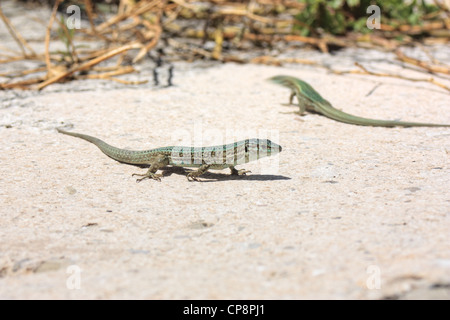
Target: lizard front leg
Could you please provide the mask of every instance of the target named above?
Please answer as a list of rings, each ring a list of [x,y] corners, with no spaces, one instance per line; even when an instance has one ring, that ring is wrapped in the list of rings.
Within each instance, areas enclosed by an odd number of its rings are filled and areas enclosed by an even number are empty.
[[[229,167],[231,171],[231,175],[240,175],[238,176],[246,175],[246,173],[251,173],[251,171],[243,169],[238,170],[233,166],[231,166]]]
[[[286,104],[281,104],[285,106],[289,106],[293,105],[293,99],[296,95],[295,91],[292,91],[289,97],[289,102]]]
[[[292,105],[293,104],[293,100],[296,95],[296,92],[294,91],[292,91],[289,98],[289,105]]]
[[[202,164],[196,171],[190,172],[187,176],[188,181],[198,181],[198,177],[202,175],[203,174],[208,171],[208,169],[212,166],[209,164]]]
[[[289,97],[289,102],[288,104],[284,104],[282,105],[290,106],[294,104],[293,101],[294,97],[298,97],[297,98],[299,109],[299,111],[289,112],[285,112],[287,113],[291,113],[298,114],[302,117],[305,113],[306,109],[306,105],[305,105],[303,100],[300,98],[299,97],[295,91],[292,91]]]
[[[298,114],[301,116],[303,116],[305,114],[308,104],[310,104],[310,102],[302,96],[296,93],[297,92],[292,92],[290,97],[290,101],[292,105],[293,97],[296,96],[297,98],[299,109],[300,110],[296,113]]]
[[[142,178],[137,179],[136,182],[139,182],[147,178],[159,181],[161,181],[162,174],[156,174],[157,170],[169,164],[169,158],[166,156],[161,154],[161,155],[156,156],[153,162],[151,163],[147,173],[143,174],[134,174],[131,176],[141,176]]]

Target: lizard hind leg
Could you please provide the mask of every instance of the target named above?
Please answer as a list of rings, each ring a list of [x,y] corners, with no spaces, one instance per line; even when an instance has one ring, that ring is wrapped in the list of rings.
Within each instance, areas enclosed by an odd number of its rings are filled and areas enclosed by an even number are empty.
[[[209,164],[203,164],[195,171],[189,173],[187,176],[188,181],[199,181],[198,178],[199,177],[203,174],[208,171],[208,169],[212,166]]]
[[[147,178],[159,181],[161,181],[162,174],[156,174],[157,170],[169,164],[169,160],[167,156],[163,155],[158,155],[150,165],[150,166],[148,170],[145,174],[132,174],[132,176],[140,176],[143,178],[138,178],[135,182],[140,182],[145,179]]]
[[[140,182],[145,179],[147,178],[159,181],[161,181],[162,174],[157,174],[153,172],[150,171],[150,169],[144,174],[138,174],[136,173],[131,175],[134,176],[139,176],[143,177],[141,178],[136,179],[136,182]]]

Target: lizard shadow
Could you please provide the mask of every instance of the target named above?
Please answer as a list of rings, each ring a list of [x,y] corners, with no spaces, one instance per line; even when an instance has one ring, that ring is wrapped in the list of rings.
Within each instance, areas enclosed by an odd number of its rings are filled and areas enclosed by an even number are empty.
[[[209,182],[216,182],[234,180],[259,181],[284,180],[290,180],[291,178],[286,176],[280,175],[274,175],[266,174],[268,175],[260,174],[252,174],[239,176],[237,175],[232,175],[228,173],[219,173],[208,171],[200,177],[198,182],[204,183]],[[186,175],[193,170],[187,170],[181,167],[164,167],[162,173],[164,177],[174,174],[182,175],[186,176]]]

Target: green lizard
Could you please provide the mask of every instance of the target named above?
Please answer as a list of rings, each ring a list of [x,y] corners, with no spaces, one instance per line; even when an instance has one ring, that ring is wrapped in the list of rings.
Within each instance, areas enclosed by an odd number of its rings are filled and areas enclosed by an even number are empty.
[[[346,113],[335,108],[307,83],[294,77],[281,75],[270,78],[269,80],[277,84],[290,88],[292,91],[290,97],[289,103],[292,104],[294,96],[296,96],[299,104],[299,114],[303,115],[306,110],[322,114],[323,115],[334,120],[350,124],[366,126],[391,127],[399,126],[404,127],[450,127],[450,124],[438,124],[414,122],[407,122],[388,120],[379,120],[360,117]]]
[[[157,170],[169,165],[181,167],[195,167],[199,169],[186,175],[188,180],[198,181],[199,177],[210,169],[220,170],[229,167],[232,175],[244,175],[250,171],[242,169],[238,170],[234,167],[239,164],[246,163],[268,156],[274,155],[282,151],[282,147],[266,139],[249,139],[225,145],[206,147],[163,147],[149,150],[137,151],[116,148],[97,138],[88,135],[66,131],[60,128],[56,128],[58,132],[83,139],[92,143],[98,147],[103,153],[115,160],[124,163],[138,165],[150,165],[146,174],[132,174],[143,177],[136,180],[138,182],[147,178],[160,181],[162,174],[156,174]]]

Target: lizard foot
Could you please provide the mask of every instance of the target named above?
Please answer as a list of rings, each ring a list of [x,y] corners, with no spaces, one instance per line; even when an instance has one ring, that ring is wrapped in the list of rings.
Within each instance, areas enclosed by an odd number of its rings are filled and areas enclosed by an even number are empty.
[[[143,180],[147,178],[159,181],[161,181],[161,179],[160,178],[164,175],[160,174],[151,173],[148,173],[144,174],[132,174],[132,176],[141,176],[142,178],[135,179],[137,183],[142,181]]]
[[[197,172],[199,171],[193,171],[195,172],[191,172],[186,176],[189,182],[190,181],[201,181],[197,179],[201,175]]]
[[[207,172],[211,165],[209,164],[204,164],[200,166],[198,170],[191,172],[190,172],[187,176],[188,181],[199,181],[198,178],[199,177],[206,172]]]

